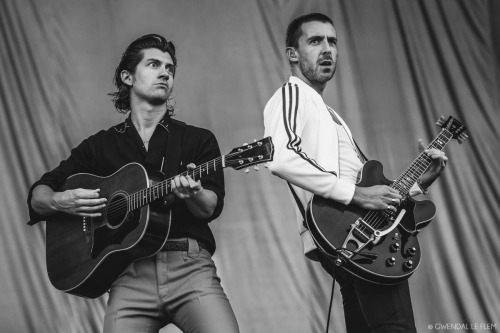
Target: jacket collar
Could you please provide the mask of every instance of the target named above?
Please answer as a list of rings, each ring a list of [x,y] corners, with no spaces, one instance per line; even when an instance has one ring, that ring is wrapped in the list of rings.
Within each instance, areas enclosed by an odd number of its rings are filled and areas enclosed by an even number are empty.
[[[288,83],[289,82],[293,84],[297,84],[300,87],[304,89],[310,90],[312,92],[322,98],[320,94],[313,88],[308,84],[298,77],[294,76],[290,76]]]

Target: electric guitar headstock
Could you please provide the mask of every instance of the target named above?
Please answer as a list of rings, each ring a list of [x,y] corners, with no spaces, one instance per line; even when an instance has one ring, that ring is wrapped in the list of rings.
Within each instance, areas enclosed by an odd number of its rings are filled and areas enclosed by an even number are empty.
[[[454,139],[458,139],[457,140],[461,145],[468,137],[468,135],[464,133],[466,129],[466,128],[461,122],[454,118],[455,117],[450,116],[446,120],[444,116],[441,116],[436,123],[439,126],[443,129],[445,129],[451,133]]]
[[[272,161],[273,157],[274,150],[274,146],[270,136],[265,138],[254,142],[250,144],[244,144],[243,146],[235,148],[228,154],[223,156],[225,162],[225,166],[229,166],[237,170],[250,166],[270,161]],[[255,166],[255,170],[259,170],[257,166]]]

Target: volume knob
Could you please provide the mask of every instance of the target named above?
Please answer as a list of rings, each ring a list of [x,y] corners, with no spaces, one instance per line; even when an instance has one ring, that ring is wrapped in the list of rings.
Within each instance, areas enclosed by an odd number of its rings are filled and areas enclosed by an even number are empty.
[[[416,249],[415,247],[411,247],[406,250],[406,254],[409,256],[414,256],[416,253]]]
[[[387,259],[386,262],[387,266],[390,266],[391,267],[395,265],[396,261],[397,260],[393,257],[391,257]]]
[[[408,270],[413,268],[413,261],[411,260],[409,260],[404,263],[404,267],[407,271]]]
[[[400,246],[400,244],[396,242],[396,243],[391,244],[390,247],[390,251],[393,252],[397,252],[399,250]]]

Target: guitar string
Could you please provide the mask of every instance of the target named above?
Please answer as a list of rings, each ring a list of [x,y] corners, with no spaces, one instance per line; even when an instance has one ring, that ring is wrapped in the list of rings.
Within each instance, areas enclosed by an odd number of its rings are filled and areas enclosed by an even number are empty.
[[[373,229],[377,229],[385,223],[387,219],[393,217],[394,213],[395,212],[371,211],[365,216],[366,223],[370,225]],[[402,177],[410,171],[408,169],[390,186],[397,189],[400,193],[408,191],[411,186],[407,183],[405,188],[405,186],[399,186],[397,182],[403,182],[403,178],[408,178],[413,181],[412,185],[416,181],[415,177]],[[417,163],[413,163],[411,164],[409,169],[413,169],[417,168],[419,172],[423,173],[429,165],[421,169],[418,168],[422,166]],[[422,153],[417,159],[427,156]],[[415,167],[412,167],[413,164],[415,164]],[[429,157],[428,159],[430,162],[431,160]],[[373,219],[372,222],[368,220]]]
[[[163,193],[166,190],[167,193],[165,195],[169,194],[169,188],[171,188],[171,183],[176,176],[174,177],[153,185],[153,186],[146,188],[125,197],[112,205],[108,206],[107,214],[110,218],[120,214],[125,208],[129,208],[129,206],[137,207],[142,206],[142,201],[147,201],[153,195],[154,199],[154,191]],[[214,171],[217,170],[217,166],[221,166],[220,162],[222,157],[219,157],[211,161],[205,163],[193,170],[189,170],[179,175],[188,175],[196,178],[195,175],[200,174],[201,170],[206,169],[207,171],[210,170],[210,164],[215,164]]]
[[[154,185],[146,188],[127,196],[120,200],[116,202],[109,205],[107,209],[107,216],[112,217],[119,216],[124,209],[129,207],[129,203],[135,203],[139,206],[142,206],[142,201],[146,200],[151,197],[151,192],[154,192],[156,190],[163,192],[165,190],[168,192],[165,195],[169,194],[169,188],[171,188],[171,183],[176,176],[168,179]],[[209,164],[216,164],[217,166],[221,166],[220,161],[221,163],[222,157],[221,156],[211,161],[206,162],[195,169],[186,171],[180,174],[181,175],[186,176],[187,175],[195,177],[195,175],[200,173],[201,170],[205,168],[209,171]],[[218,169],[215,166],[214,171]],[[131,204],[130,204],[130,206],[136,206]],[[143,192],[143,194],[139,193]]]
[[[404,183],[403,179],[410,179],[414,182],[412,184],[417,181],[409,176],[403,177],[413,169],[417,168],[416,169],[423,174],[430,165],[433,160],[422,152],[410,165],[396,180],[393,184],[395,184],[394,187],[398,188],[398,182]],[[363,220],[374,229],[376,229],[385,223],[387,219],[387,214],[381,213],[381,211],[370,211],[365,216]],[[443,149],[453,136],[450,132],[445,129],[442,129],[441,133],[432,141],[426,149],[433,148]],[[370,231],[368,228],[361,224],[362,231]],[[402,187],[405,191],[409,191],[409,188]],[[443,136],[446,139],[442,142],[439,142],[440,139],[441,141]],[[372,221],[367,221],[371,219],[375,219]],[[404,200],[405,200],[409,197],[407,196]],[[395,213],[391,211],[392,215]],[[410,187],[407,183],[406,186]]]
[[[414,160],[410,166],[402,174],[394,183],[394,187],[398,187],[397,181],[404,183],[403,179],[408,178],[413,181],[412,186],[416,180],[410,177],[404,177],[409,171],[416,168],[422,173],[427,169],[432,162],[432,159],[423,153],[421,153],[418,158]],[[439,148],[441,151],[451,139],[452,135],[444,129],[429,145],[428,148]],[[374,214],[375,216],[375,223],[371,226],[375,229],[382,225],[386,221],[388,213],[379,213],[382,211],[372,211],[366,215],[365,219],[373,218]],[[441,146],[439,141],[444,135],[445,139]],[[451,136],[447,138],[446,134],[450,134]],[[369,216],[372,212],[376,212],[371,216]],[[405,191],[410,190],[403,187]],[[408,188],[411,185],[406,184]],[[391,212],[390,214],[392,215],[395,213]],[[369,224],[371,223],[367,222]]]
[[[151,197],[155,190],[163,192],[165,185],[168,195],[168,190],[171,185],[171,183],[175,176],[167,180],[154,186],[144,189],[139,192],[147,192],[144,194],[139,195],[138,192],[128,196],[129,202],[134,201],[142,206],[145,205],[141,202],[144,200],[147,200],[147,196]],[[211,161],[206,162],[200,166],[193,170],[188,170],[180,175],[189,175],[195,178],[198,173],[201,177],[202,170],[206,168],[207,172],[209,171],[211,166],[214,165],[214,172],[220,164],[218,163],[222,161],[222,156],[219,157]],[[230,158],[235,156],[244,152],[256,148],[254,147],[244,149],[244,150],[231,153],[227,154],[225,158]],[[234,161],[226,161],[228,166],[234,164]],[[122,209],[126,206],[128,202],[121,205],[118,209]],[[138,198],[140,200],[140,204],[137,201]],[[247,156],[246,159],[250,159]]]
[[[121,211],[128,207],[130,202],[138,203],[138,208],[143,206],[142,201],[147,199],[149,195],[150,199],[152,193],[153,195],[155,190],[163,192],[164,188],[167,192],[164,196],[168,194],[169,188],[171,188],[171,182],[176,176],[132,194],[117,202],[112,204],[107,207],[107,216],[112,217],[121,215]],[[195,179],[197,174],[202,174],[202,170],[206,168],[207,172],[210,170],[211,165],[221,166],[223,164],[219,164],[222,160],[223,156],[220,156],[215,159],[204,163],[193,170],[188,170],[180,174],[185,176],[188,175]],[[233,157],[246,151],[256,147],[252,147],[245,150],[227,154],[226,157]],[[232,161],[226,161],[228,166],[235,163]],[[141,191],[146,193],[138,195]],[[214,166],[214,171],[218,169]]]
[[[390,187],[397,188],[400,193],[404,193],[406,197],[403,201],[407,199],[407,193],[411,187],[409,183],[405,183],[404,179],[408,180],[409,179],[414,183],[418,177],[412,176],[403,176],[409,172],[408,168]],[[375,229],[377,229],[384,224],[387,218],[393,218],[394,212],[390,211],[391,212],[377,211],[370,211],[375,213],[375,219],[371,225]],[[409,169],[416,169],[423,174],[429,165],[423,168],[419,168],[422,166],[417,163],[413,163],[411,164]],[[418,159],[421,157],[425,158],[425,154],[421,154]],[[407,186],[400,186],[399,183],[405,184]],[[413,164],[415,164],[415,167],[412,167]],[[371,218],[368,215],[367,218]]]

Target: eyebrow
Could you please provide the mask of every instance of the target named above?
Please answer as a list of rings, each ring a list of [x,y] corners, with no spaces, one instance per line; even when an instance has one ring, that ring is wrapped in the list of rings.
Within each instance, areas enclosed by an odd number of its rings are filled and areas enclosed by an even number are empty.
[[[145,62],[153,62],[162,63],[163,61],[157,58],[149,58],[145,60],[147,61]],[[168,65],[166,66],[174,66],[173,63],[168,62],[164,62]]]
[[[309,42],[311,41],[322,40],[327,36],[325,35],[314,35],[310,37],[306,40]],[[337,38],[332,36],[328,36],[327,39],[329,41],[337,42]]]

